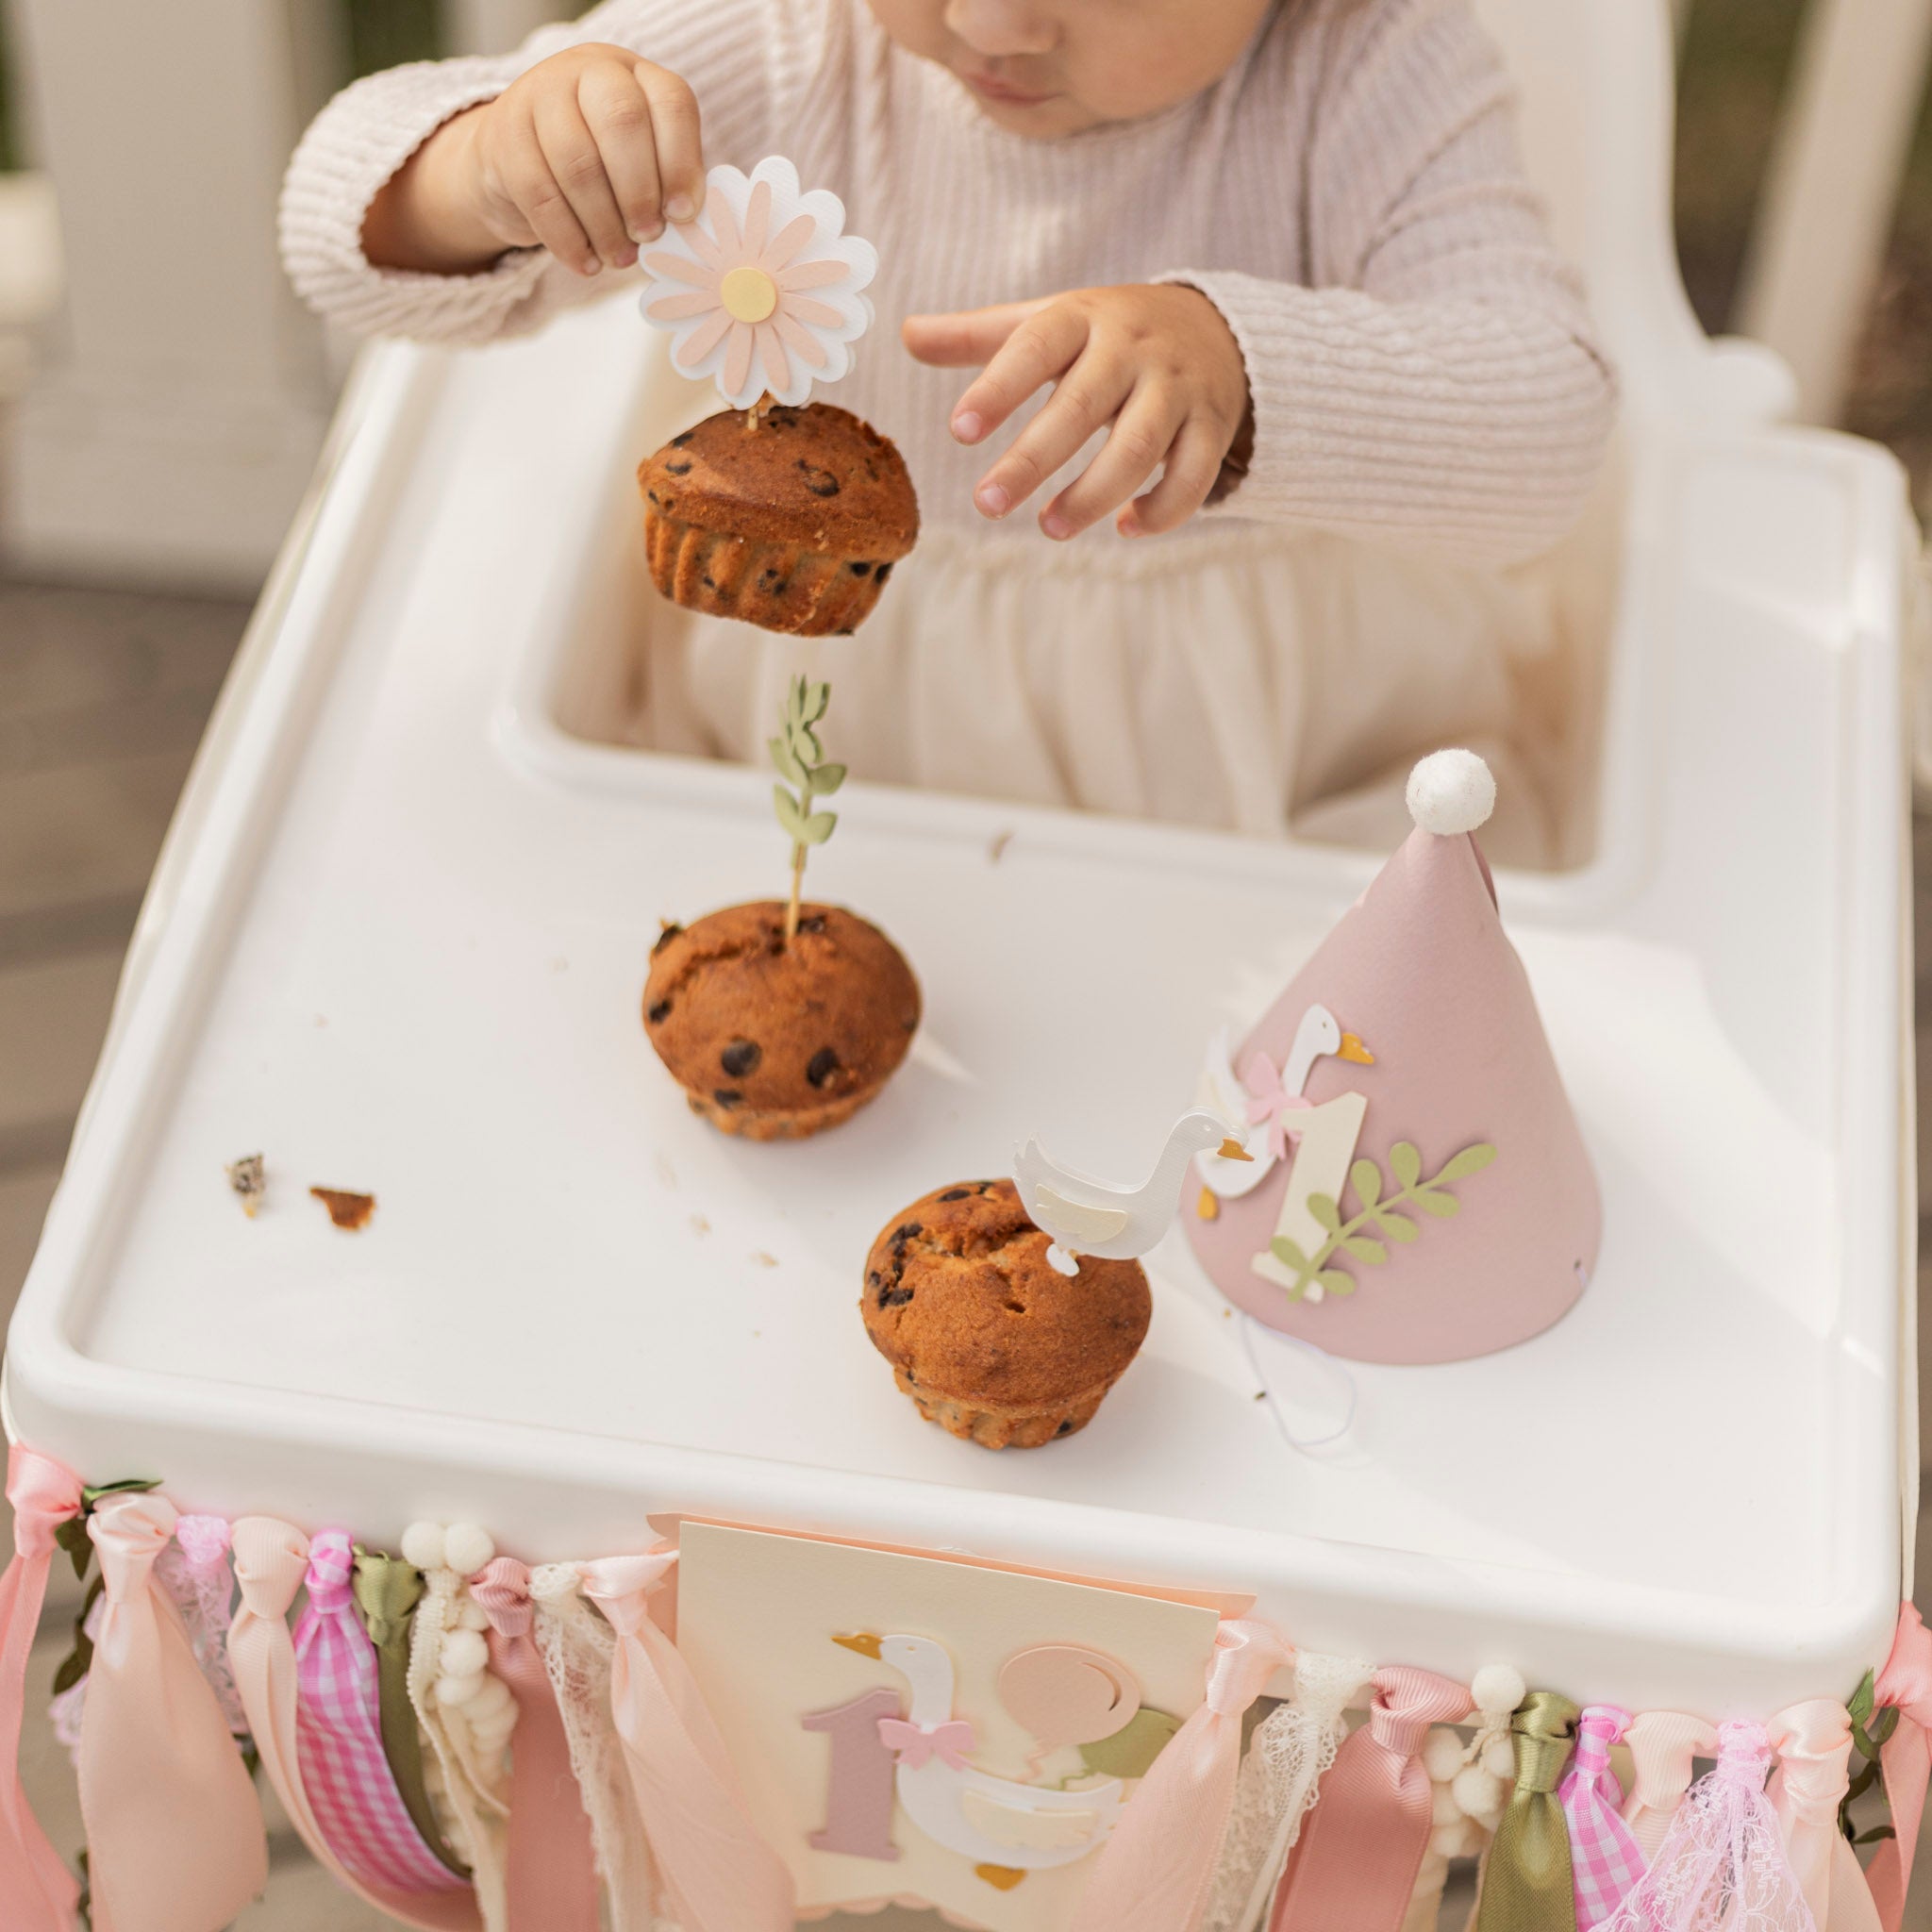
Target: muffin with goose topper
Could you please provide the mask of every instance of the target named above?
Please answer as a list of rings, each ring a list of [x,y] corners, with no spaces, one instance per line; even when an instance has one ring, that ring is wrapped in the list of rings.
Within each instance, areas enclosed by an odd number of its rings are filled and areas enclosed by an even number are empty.
[[[825,191],[803,193],[790,162],[771,157],[746,175],[728,166],[711,170],[702,214],[674,227],[641,259],[650,281],[641,304],[646,321],[673,333],[672,362],[687,375],[711,375],[729,408],[680,435],[640,465],[649,569],[658,591],[682,607],[793,635],[848,634],[872,611],[895,564],[913,548],[919,526],[917,497],[905,462],[891,441],[848,412],[809,399],[814,382],[835,382],[850,369],[852,344],[873,320],[864,290],[877,270],[872,245],[843,233],[843,206]]]
[[[817,804],[842,785],[845,767],[825,760],[815,728],[829,704],[829,686],[799,677],[790,688],[770,750],[781,782],[774,787],[775,816],[792,843],[790,899],[726,907],[688,925],[667,924],[653,949],[642,1006],[646,1033],[660,1059],[685,1089],[690,1107],[725,1133],[759,1141],[804,1138],[842,1123],[876,1095],[906,1056],[922,1013],[919,985],[902,954],[881,931],[845,908],[802,902],[803,876],[808,850],[830,837],[838,817]]]

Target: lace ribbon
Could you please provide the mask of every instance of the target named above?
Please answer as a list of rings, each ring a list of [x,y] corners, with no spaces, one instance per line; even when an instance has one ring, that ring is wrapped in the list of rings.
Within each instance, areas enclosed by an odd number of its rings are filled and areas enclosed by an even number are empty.
[[[1717,1767],[1692,1787],[1678,1808],[1651,1868],[1605,1925],[1605,1932],[1817,1932],[1816,1923],[1786,1857],[1777,1819],[1762,1787],[1771,1754],[1765,1729],[1757,1724],[1728,1723],[1719,1726]]]
[[[1100,1852],[1075,1909],[1070,1932],[1196,1932],[1203,1919],[1238,1780],[1243,1717],[1275,1673],[1292,1661],[1294,1651],[1271,1626],[1258,1621],[1227,1619],[1219,1625],[1208,1670],[1205,1698],[1155,1759]]]
[[[1609,1750],[1630,1727],[1631,1714],[1616,1707],[1592,1706],[1584,1709],[1578,1722],[1574,1759],[1559,1789],[1558,1797],[1568,1822],[1577,1926],[1587,1932],[1612,1914],[1625,1894],[1642,1878],[1644,1858],[1621,1813],[1623,1793],[1609,1763]]]
[[[1875,1704],[1900,1712],[1896,1727],[1881,1750],[1882,1777],[1896,1836],[1881,1843],[1866,1875],[1885,1932],[1898,1932],[1904,1910],[1932,1764],[1932,1635],[1926,1631],[1914,1606],[1903,1604],[1891,1651],[1875,1682]]]
[[[1850,1717],[1842,1705],[1822,1698],[1793,1705],[1773,1718],[1767,1727],[1769,1740],[1779,1760],[1768,1792],[1783,1832],[1787,1855],[1820,1932],[1880,1932],[1880,1919],[1857,1855],[1839,1827],[1838,1808],[1847,1790],[1852,1740]]]
[[[25,1672],[56,1550],[55,1531],[81,1512],[82,1496],[79,1479],[54,1460],[16,1443],[9,1450],[7,1494],[13,1510],[14,1553],[0,1579],[0,1919],[18,1932],[68,1932],[74,1922],[79,1890],[28,1805],[19,1774],[19,1748],[23,1724]]]
[[[227,1720],[202,1673],[178,1613],[154,1576],[155,1563],[175,1527],[175,1510],[162,1496],[126,1493],[100,1502],[88,1523],[100,1559],[106,1606],[94,1652],[81,1733],[78,1785],[89,1846],[93,1924],[99,1932],[168,1932],[225,1925],[266,1886],[266,1842],[259,1808]]]
[[[1260,1924],[1323,1776],[1332,1765],[1347,1730],[1344,1711],[1368,1683],[1374,1666],[1365,1659],[1304,1653],[1295,1655],[1295,1697],[1273,1710],[1255,1727],[1238,1778],[1230,1816],[1203,1923],[1204,1932],[1250,1932]]]
[[[516,1559],[497,1557],[471,1583],[471,1595],[490,1619],[489,1644],[491,1670],[508,1686],[519,1710],[514,1735],[507,1855],[507,1909],[510,1932],[599,1932],[599,1898],[589,1819],[571,1774],[570,1749],[555,1690],[533,1632],[535,1617],[530,1596],[530,1570]]]
[[[570,1765],[590,1824],[597,1869],[604,1881],[611,1932],[651,1932],[658,1923],[656,1910],[657,1881],[613,1720],[611,1682],[616,1636],[610,1625],[583,1600],[581,1575],[575,1564],[548,1564],[532,1570],[530,1580],[534,1637],[550,1678],[568,1746]]]
[[[790,1869],[758,1836],[728,1753],[684,1659],[649,1615],[648,1599],[675,1559],[675,1551],[661,1550],[641,1556],[600,1559],[583,1566],[584,1591],[602,1610],[616,1634],[611,1680],[611,1707],[642,1826],[669,1896],[670,1913],[686,1932],[791,1932],[795,1891]]]
[[[1368,1720],[1343,1742],[1289,1865],[1271,1920],[1272,1932],[1396,1932],[1407,1914],[1429,1840],[1434,1811],[1430,1781],[1417,1756],[1431,1724],[1460,1723],[1474,1707],[1467,1689],[1435,1674],[1407,1666],[1378,1669]]]
[[[233,1733],[245,1736],[246,1724],[226,1658],[225,1639],[232,1613],[233,1581],[228,1559],[230,1530],[225,1518],[205,1514],[183,1514],[176,1519],[173,1541],[157,1561],[156,1574],[181,1614],[196,1658]]]
[[[358,1548],[351,1587],[366,1631],[376,1654],[377,1696],[383,1749],[396,1789],[416,1832],[446,1870],[467,1881],[470,1869],[447,1843],[428,1794],[422,1751],[422,1739],[408,1684],[412,1612],[424,1591],[422,1574],[400,1557]]]
[[[1656,1858],[1691,1781],[1694,1757],[1715,1757],[1719,1745],[1715,1729],[1702,1718],[1676,1711],[1653,1711],[1637,1715],[1624,1738],[1633,1764],[1632,1789],[1624,1807],[1624,1816],[1646,1865]]]
[[[309,1542],[307,1602],[292,1635],[298,1683],[297,1739],[301,1774],[316,1818],[341,1862],[368,1887],[403,1893],[451,1891],[464,1885],[423,1842],[403,1803],[382,1745],[376,1655],[353,1604],[351,1587],[354,1560],[350,1539],[341,1531],[322,1531]]]
[[[1499,1821],[1485,1863],[1474,1932],[1575,1932],[1577,1918],[1568,1819],[1557,1794],[1574,1738],[1579,1707],[1557,1692],[1532,1690],[1511,1719],[1516,1772],[1514,1789]]]

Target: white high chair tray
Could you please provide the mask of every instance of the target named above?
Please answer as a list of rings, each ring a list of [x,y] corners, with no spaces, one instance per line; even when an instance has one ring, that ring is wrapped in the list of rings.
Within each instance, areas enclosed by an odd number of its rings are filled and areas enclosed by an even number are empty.
[[[1596,858],[1584,872],[1499,883],[1603,1181],[1607,1228],[1599,1274],[1570,1318],[1518,1350],[1447,1368],[1358,1367],[1359,1414],[1345,1445],[1305,1457],[1279,1435],[1224,1311],[1174,1236],[1152,1259],[1158,1310],[1144,1352],[1085,1433],[1039,1452],[985,1453],[921,1422],[866,1341],[856,1306],[868,1242],[894,1211],[934,1185],[1003,1172],[1025,1134],[1096,1171],[1141,1172],[1191,1089],[1208,1030],[1257,1010],[1374,872],[1370,857],[854,785],[808,890],[878,919],[915,963],[928,1015],[913,1060],[850,1126],[803,1144],[742,1144],[695,1120],[644,1040],[639,996],[658,924],[783,889],[767,774],[590,742],[559,722],[595,704],[636,537],[633,464],[698,403],[657,377],[629,304],[608,304],[524,344],[451,358],[390,346],[364,367],[324,491],[281,574],[210,752],[8,1347],[14,1425],[94,1480],[154,1474],[185,1507],[273,1511],[391,1540],[412,1517],[475,1518],[533,1561],[639,1544],[651,1514],[675,1511],[948,1550],[1112,1578],[1247,1591],[1301,1643],[1465,1673],[1498,1659],[1579,1697],[1761,1715],[1795,1695],[1845,1692],[1885,1649],[1901,1587],[1905,1254],[1897,476],[1883,457],[1838,438],[1762,433],[1638,446]],[[335,1230],[308,1185],[371,1191],[379,1206],[361,1234]],[[243,1218],[223,1167],[260,1148],[272,1178],[260,1217]]]

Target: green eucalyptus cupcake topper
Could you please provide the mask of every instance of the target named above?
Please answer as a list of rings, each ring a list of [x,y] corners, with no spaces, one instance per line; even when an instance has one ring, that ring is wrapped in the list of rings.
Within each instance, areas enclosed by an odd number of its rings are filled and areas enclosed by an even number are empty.
[[[774,810],[779,825],[792,841],[791,884],[785,925],[786,941],[795,937],[799,917],[803,874],[808,848],[826,841],[837,824],[836,813],[813,809],[814,800],[835,793],[846,778],[846,766],[825,761],[814,726],[824,718],[829,703],[829,683],[811,683],[803,675],[791,682],[782,708],[780,733],[768,741],[771,759],[783,782],[774,787]]]

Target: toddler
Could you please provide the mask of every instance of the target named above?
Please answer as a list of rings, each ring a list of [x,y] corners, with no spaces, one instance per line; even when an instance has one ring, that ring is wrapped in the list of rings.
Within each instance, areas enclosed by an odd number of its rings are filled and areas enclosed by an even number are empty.
[[[1549,625],[1510,566],[1543,553],[1577,516],[1598,469],[1614,412],[1614,380],[1594,342],[1576,277],[1550,242],[1514,148],[1509,84],[1467,0],[611,0],[508,56],[407,66],[351,86],[317,118],[291,162],[281,208],[284,253],[296,287],[322,312],[358,330],[470,344],[534,328],[562,307],[636,284],[638,247],[701,208],[707,164],[788,155],[807,187],[830,187],[880,254],[876,323],[849,378],[824,393],[899,442],[921,494],[923,540],[860,635],[798,641],[660,607],[651,639],[652,741],[756,758],[784,680],[804,668],[836,678],[841,757],[872,777],[1275,834],[1327,824],[1383,838],[1403,821],[1373,822],[1387,776],[1441,742],[1475,743],[1505,767],[1498,848],[1529,862],[1548,854],[1548,817],[1510,773],[1524,662],[1547,647]]]

